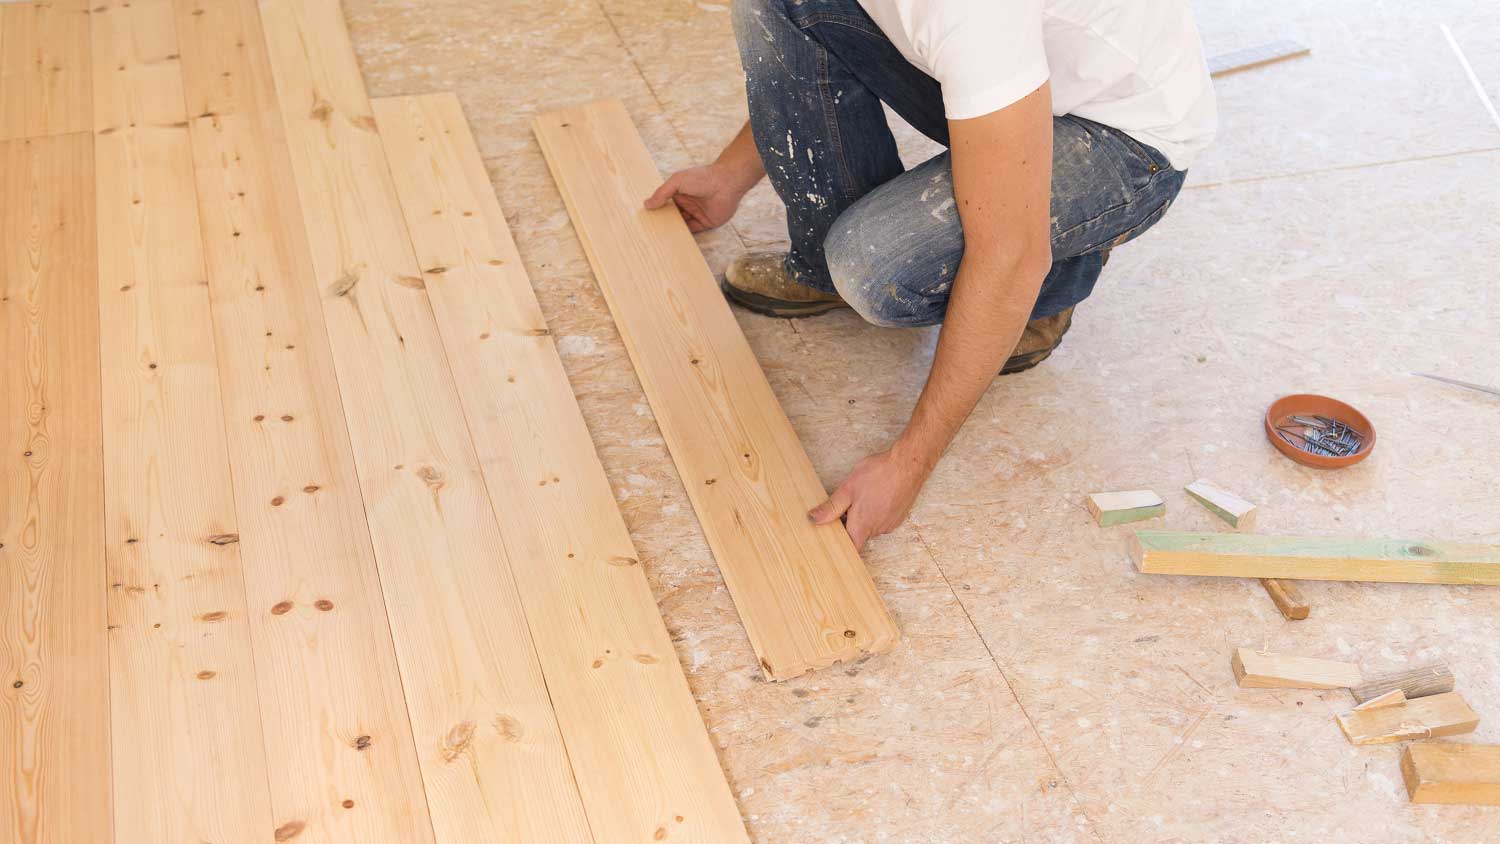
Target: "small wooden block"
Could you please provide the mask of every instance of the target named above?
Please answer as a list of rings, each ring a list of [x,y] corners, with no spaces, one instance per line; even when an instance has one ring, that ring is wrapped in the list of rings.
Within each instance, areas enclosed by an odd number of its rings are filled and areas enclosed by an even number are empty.
[[[1433,742],[1421,742],[1408,745],[1402,754],[1401,771],[1412,803],[1500,805],[1500,746]]]
[[[1087,506],[1099,525],[1105,527],[1157,517],[1165,514],[1165,505],[1160,496],[1149,490],[1096,493],[1088,495]]]
[[[1353,711],[1337,716],[1338,723],[1351,743],[1357,745],[1390,743],[1413,739],[1441,737],[1472,732],[1479,724],[1479,717],[1458,693],[1451,692],[1410,700],[1401,705]]]
[[[1185,487],[1185,491],[1192,497],[1224,521],[1239,530],[1253,530],[1257,510],[1254,504],[1234,494],[1217,487],[1205,480],[1200,479]]]
[[[1358,702],[1365,702],[1399,688],[1408,700],[1453,691],[1455,684],[1453,675],[1447,664],[1441,661],[1369,678],[1350,690]]]
[[[1304,620],[1310,615],[1310,606],[1294,581],[1281,580],[1261,577],[1260,583],[1283,615],[1290,620]]]
[[[1362,682],[1358,665],[1339,661],[1264,653],[1248,648],[1238,648],[1232,659],[1232,666],[1238,685],[1242,688],[1283,688],[1328,689],[1348,688]]]
[[[1402,689],[1398,688],[1387,693],[1371,699],[1356,706],[1355,711],[1374,709],[1405,704],[1408,699]]]

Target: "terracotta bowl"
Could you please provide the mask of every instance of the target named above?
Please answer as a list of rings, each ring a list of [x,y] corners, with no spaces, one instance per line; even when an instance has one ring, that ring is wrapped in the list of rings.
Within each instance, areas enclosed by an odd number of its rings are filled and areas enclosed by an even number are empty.
[[[1317,468],[1339,468],[1349,466],[1364,460],[1372,451],[1376,443],[1376,431],[1369,419],[1350,405],[1329,397],[1313,394],[1293,394],[1278,399],[1269,406],[1264,418],[1265,432],[1272,445],[1295,462]],[[1361,448],[1348,456],[1327,456],[1310,453],[1282,439],[1277,426],[1293,425],[1289,417],[1296,416],[1308,417],[1318,415],[1338,420],[1363,435]]]

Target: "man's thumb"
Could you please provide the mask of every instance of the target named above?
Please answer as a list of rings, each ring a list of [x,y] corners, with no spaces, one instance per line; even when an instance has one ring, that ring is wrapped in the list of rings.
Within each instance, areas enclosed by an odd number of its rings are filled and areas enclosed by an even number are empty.
[[[824,502],[811,510],[808,515],[813,523],[821,525],[831,523],[841,518],[848,510],[852,504],[852,496],[845,487],[841,486]]]
[[[663,207],[677,191],[680,180],[680,174],[673,174],[643,202],[647,209],[655,209]]]

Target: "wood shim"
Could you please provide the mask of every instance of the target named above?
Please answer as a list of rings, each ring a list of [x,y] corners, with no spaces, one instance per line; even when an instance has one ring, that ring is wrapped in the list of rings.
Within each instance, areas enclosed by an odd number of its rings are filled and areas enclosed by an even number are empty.
[[[1453,691],[1455,685],[1454,676],[1446,663],[1437,662],[1368,678],[1350,690],[1358,702],[1365,702],[1394,690],[1401,690],[1407,698],[1416,698],[1434,694]]]
[[[442,95],[377,99],[372,103],[400,199],[489,488],[507,491],[497,516],[596,844],[652,841],[664,827],[672,840],[747,842],[747,833],[640,562],[457,97]]]
[[[1417,742],[1408,745],[1404,750],[1401,761],[1401,770],[1411,801],[1415,803],[1489,805],[1500,805],[1500,746],[1435,742]]]
[[[106,591],[99,322],[92,134],[0,142],[0,292],[9,302],[0,308],[0,620],[0,665],[5,665],[0,709],[0,842],[108,842],[114,840],[111,825],[109,672]]]
[[[1451,692],[1414,699],[1397,706],[1355,710],[1337,716],[1338,723],[1351,743],[1357,745],[1381,744],[1421,738],[1433,738],[1467,733],[1477,729],[1479,717],[1457,692]]]
[[[1131,552],[1140,572],[1156,574],[1382,582],[1485,585],[1500,585],[1500,546],[1476,544],[1424,542],[1419,540],[1278,536],[1248,534],[1188,533],[1143,530],[1135,532]]]
[[[1207,62],[1211,75],[1217,77],[1295,57],[1310,54],[1309,48],[1297,42],[1289,40],[1281,40],[1275,42],[1218,55],[1209,58]]]
[[[1266,653],[1248,648],[1239,648],[1234,652],[1231,665],[1238,685],[1242,688],[1279,688],[1332,689],[1347,688],[1359,683],[1361,678],[1359,666],[1346,662]]]
[[[1161,497],[1148,489],[1131,491],[1092,493],[1086,499],[1088,509],[1100,526],[1105,527],[1157,517],[1165,514],[1165,505]]]
[[[1398,688],[1357,705],[1353,710],[1357,711],[1402,705],[1407,702],[1407,697],[1401,689]]]
[[[1232,493],[1217,487],[1205,480],[1200,479],[1185,487],[1185,491],[1193,498],[1225,522],[1239,530],[1249,531],[1253,529],[1257,511],[1254,504]]]
[[[1293,581],[1268,578],[1261,578],[1260,583],[1284,617],[1290,620],[1304,620],[1310,615],[1310,606],[1298,585]]]
[[[814,526],[805,514],[827,495],[695,242],[675,207],[646,211],[641,202],[660,184],[660,174],[621,103],[610,100],[541,115],[533,127],[688,493],[766,676],[778,681],[864,654],[890,650],[900,636],[842,524]]]

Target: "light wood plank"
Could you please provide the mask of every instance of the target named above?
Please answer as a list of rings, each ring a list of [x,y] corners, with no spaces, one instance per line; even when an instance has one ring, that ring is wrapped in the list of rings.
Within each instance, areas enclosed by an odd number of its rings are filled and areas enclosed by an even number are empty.
[[[1148,519],[1164,515],[1166,510],[1163,500],[1155,493],[1149,490],[1093,493],[1086,498],[1087,508],[1100,526],[1105,527]]]
[[[1432,738],[1469,733],[1477,728],[1479,717],[1457,692],[1450,692],[1413,699],[1399,706],[1355,710],[1336,716],[1341,729],[1352,744],[1363,745],[1390,743],[1419,738]]]
[[[623,107],[615,100],[540,115],[533,126],[705,533],[767,678],[781,680],[863,654],[889,650],[900,635],[842,525],[812,525],[805,514],[827,495],[688,230],[675,209],[643,210],[641,202],[659,183],[660,175]]]
[[[1183,533],[1137,530],[1132,542],[1132,555],[1141,573],[1349,581],[1485,585],[1500,585],[1500,546],[1401,539],[1376,539],[1325,537],[1268,536],[1248,534]]]
[[[148,126],[185,125],[181,69],[177,60],[177,43],[170,0],[102,0],[89,17],[92,47],[93,126],[96,131],[107,133]]]
[[[109,579],[110,672],[116,831],[121,841],[248,841],[263,837],[272,824],[255,675],[209,309],[187,128],[143,126],[98,135],[96,150],[103,372],[106,550]],[[114,23],[133,12],[121,6],[97,19]]]
[[[92,145],[90,135],[79,134],[25,141],[0,141],[0,840],[22,844],[71,844],[112,841],[101,438],[99,323]]]
[[[1200,479],[1185,487],[1185,491],[1193,498],[1225,522],[1239,530],[1253,530],[1257,512],[1254,504],[1203,479]]]
[[[0,139],[34,137],[90,130],[92,126],[89,6],[86,0],[41,0],[37,2],[0,4],[0,36],[4,40],[0,55]]]
[[[1358,702],[1365,702],[1394,690],[1400,690],[1408,698],[1417,698],[1440,693],[1453,691],[1455,684],[1454,676],[1446,663],[1436,662],[1368,678],[1350,690]]]
[[[1416,803],[1500,805],[1500,746],[1430,742],[1419,742],[1408,745],[1404,750],[1401,763],[1402,773],[1411,801]]]
[[[457,98],[449,94],[374,100],[375,112],[405,215],[490,491],[504,491],[504,504],[495,509],[596,841],[622,844],[656,840],[719,842],[747,841],[746,832],[667,633]]]
[[[492,840],[581,842],[589,840],[588,829],[456,390],[386,163],[386,157],[336,0],[265,0],[262,9],[274,76],[291,147],[291,160],[312,246],[312,259],[382,579],[437,838],[441,843]]]
[[[275,93],[256,0],[169,0],[174,8],[182,64],[186,68],[184,93],[189,116],[194,118],[275,108]]]
[[[1261,578],[1260,583],[1284,617],[1290,620],[1304,620],[1310,615],[1310,606],[1298,585],[1293,581],[1268,578]]]
[[[1330,689],[1347,688],[1358,684],[1362,676],[1357,665],[1339,661],[1273,654],[1246,648],[1238,648],[1232,658],[1232,669],[1240,688],[1281,688]]]

